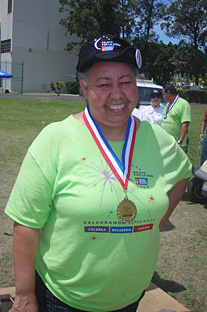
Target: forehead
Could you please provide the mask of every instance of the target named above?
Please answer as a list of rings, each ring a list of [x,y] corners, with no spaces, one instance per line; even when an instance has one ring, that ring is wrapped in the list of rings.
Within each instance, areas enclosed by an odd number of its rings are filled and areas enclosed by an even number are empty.
[[[99,63],[95,63],[90,70],[89,75],[89,79],[90,77],[94,78],[105,77],[112,78],[117,76],[120,77],[127,75],[126,76],[131,75],[129,76],[135,77],[133,72],[131,68],[128,64],[124,63],[116,62],[101,62]]]

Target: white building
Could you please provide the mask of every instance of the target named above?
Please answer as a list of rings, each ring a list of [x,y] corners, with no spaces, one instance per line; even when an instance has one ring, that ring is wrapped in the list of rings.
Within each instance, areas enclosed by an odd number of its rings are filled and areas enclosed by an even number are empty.
[[[75,69],[77,62],[77,55],[67,53],[64,49],[67,42],[72,41],[70,36],[65,36],[66,28],[58,23],[63,16],[64,18],[64,13],[59,12],[60,5],[58,0],[0,0],[1,45],[1,69],[13,75],[13,79],[3,79],[2,87],[10,91],[27,92],[43,92],[50,91],[50,81],[75,81]],[[23,84],[21,79],[23,75]]]

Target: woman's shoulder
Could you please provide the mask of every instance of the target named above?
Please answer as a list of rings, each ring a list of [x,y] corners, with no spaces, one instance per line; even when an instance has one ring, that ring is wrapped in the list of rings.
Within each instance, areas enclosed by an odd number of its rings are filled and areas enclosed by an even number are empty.
[[[64,120],[53,122],[44,127],[34,140],[30,147],[30,151],[31,149],[33,150],[39,148],[50,149],[61,145],[64,141],[75,133],[77,134],[82,132],[81,127],[81,123],[72,115],[71,115],[64,119]]]
[[[161,143],[165,144],[174,143],[174,138],[163,129],[162,129],[160,125],[148,122],[149,121],[141,121],[139,130],[140,128],[141,135],[143,135],[146,139],[150,140],[150,138],[151,138],[155,139]]]
[[[56,121],[49,124],[43,128],[39,135],[44,136],[55,136],[63,134],[64,136],[64,133],[70,131],[74,131],[79,128],[80,124],[80,121],[73,115],[71,115],[69,116],[63,120],[59,121]]]

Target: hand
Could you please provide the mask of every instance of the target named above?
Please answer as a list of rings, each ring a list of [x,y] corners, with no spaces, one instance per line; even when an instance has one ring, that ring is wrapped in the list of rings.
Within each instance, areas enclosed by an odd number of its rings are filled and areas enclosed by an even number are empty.
[[[38,312],[38,307],[36,297],[34,293],[26,295],[16,295],[15,298],[12,308],[7,312]]]
[[[200,140],[203,140],[203,134],[201,132],[200,136]]]

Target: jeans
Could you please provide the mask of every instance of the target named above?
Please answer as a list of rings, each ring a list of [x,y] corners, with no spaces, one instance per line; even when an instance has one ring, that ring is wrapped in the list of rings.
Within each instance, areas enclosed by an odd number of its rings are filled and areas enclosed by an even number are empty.
[[[39,308],[39,312],[85,312],[87,311],[80,310],[69,306],[54,296],[47,288],[37,273],[36,272],[35,283],[35,291]],[[132,304],[126,307],[119,310],[113,311],[110,312],[136,312],[139,302],[144,295],[145,291],[143,293],[139,300]]]
[[[204,140],[201,154],[200,165],[202,165],[207,158],[207,135],[206,135]]]

